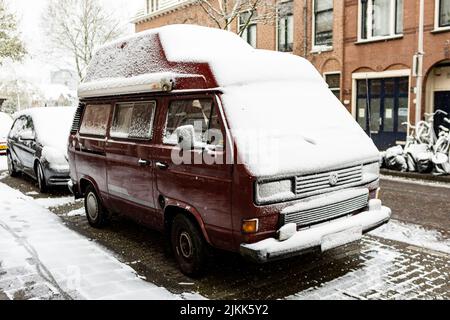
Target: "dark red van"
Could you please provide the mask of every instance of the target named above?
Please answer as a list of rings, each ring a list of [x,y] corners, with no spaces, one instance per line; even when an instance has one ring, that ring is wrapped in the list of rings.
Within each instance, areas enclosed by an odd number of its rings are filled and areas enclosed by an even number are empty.
[[[185,25],[173,25],[140,33],[104,46],[97,51],[88,69],[86,78],[79,88],[80,103],[74,121],[69,142],[69,158],[71,173],[70,187],[77,198],[84,197],[87,217],[93,227],[102,227],[112,213],[123,213],[143,224],[169,234],[174,253],[182,271],[190,275],[198,274],[205,265],[208,250],[212,247],[237,252],[257,262],[263,262],[283,258],[316,249],[323,251],[361,239],[363,234],[387,222],[392,212],[378,201],[379,181],[379,152],[357,123],[330,91],[320,75],[309,62],[293,55],[253,49],[237,36],[227,31]]]

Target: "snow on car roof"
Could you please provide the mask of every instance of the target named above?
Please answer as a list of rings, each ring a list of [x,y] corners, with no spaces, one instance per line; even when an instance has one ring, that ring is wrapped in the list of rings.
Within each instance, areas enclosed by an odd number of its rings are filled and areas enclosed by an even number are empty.
[[[318,81],[326,85],[321,76],[307,60],[291,54],[254,49],[237,35],[231,32],[218,29],[191,25],[169,25],[129,36],[100,47],[96,52],[88,68],[85,80],[79,89],[79,95],[84,97],[88,96],[94,82],[97,90],[102,88],[110,92],[111,86],[117,87],[121,80],[128,86],[132,85],[132,79],[140,76],[142,81],[143,75],[154,75],[146,84],[158,80],[158,74],[163,81],[167,78],[167,73],[171,73],[174,79],[183,75],[199,75],[204,77],[207,88],[222,87],[266,81]]]
[[[37,138],[42,145],[46,146],[50,146],[57,149],[65,154],[71,127],[76,109],[75,107],[44,107],[40,108],[31,108],[23,110],[14,114],[14,119],[24,115],[30,116],[33,120],[33,123]]]

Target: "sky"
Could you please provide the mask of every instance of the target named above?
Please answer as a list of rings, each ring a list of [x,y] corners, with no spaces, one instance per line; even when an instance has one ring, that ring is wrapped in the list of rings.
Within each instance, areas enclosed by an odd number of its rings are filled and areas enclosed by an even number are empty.
[[[3,77],[15,77],[24,78],[32,82],[48,82],[52,67],[48,60],[46,61],[43,47],[45,40],[41,27],[42,20],[42,16],[48,0],[6,0],[11,11],[15,13],[19,21],[19,28],[27,48],[29,54],[25,61],[21,64],[5,65],[2,69]],[[99,0],[103,3],[112,9],[112,10],[122,22],[128,33],[134,32],[133,26],[129,21],[134,17],[138,10],[142,8],[144,4],[144,0]]]

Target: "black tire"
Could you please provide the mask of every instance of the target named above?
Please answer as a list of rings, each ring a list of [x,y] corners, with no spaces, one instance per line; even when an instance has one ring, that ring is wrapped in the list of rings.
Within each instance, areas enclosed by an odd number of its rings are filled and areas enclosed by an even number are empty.
[[[39,162],[36,166],[36,176],[38,184],[39,190],[42,193],[46,193],[48,189],[48,187],[45,178],[44,172],[41,164]]]
[[[108,223],[109,219],[108,214],[104,207],[100,198],[95,190],[94,186],[88,186],[85,195],[84,200],[86,216],[89,223],[92,227],[97,228],[102,228]]]
[[[14,163],[9,152],[7,154],[7,158],[8,172],[11,177],[17,177],[18,175],[18,171],[16,171],[14,164]]]
[[[182,214],[178,214],[173,220],[171,232],[171,241],[173,253],[181,271],[186,275],[192,277],[197,277],[203,274],[207,264],[209,253],[209,249],[208,245],[204,239],[202,234],[197,225],[186,216]]]

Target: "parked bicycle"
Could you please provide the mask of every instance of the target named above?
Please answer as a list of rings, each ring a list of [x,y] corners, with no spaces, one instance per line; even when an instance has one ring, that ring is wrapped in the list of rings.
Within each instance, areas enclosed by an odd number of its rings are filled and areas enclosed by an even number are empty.
[[[434,119],[437,114],[449,115],[440,109],[435,112],[425,114],[426,119],[421,121],[415,127],[408,122],[401,123],[407,127],[407,139],[404,148],[397,146],[390,148],[384,153],[384,164],[387,168],[400,171],[405,171],[427,173],[446,174],[450,174],[450,129],[441,125],[439,128],[439,133],[437,136],[434,127]],[[450,119],[444,118],[445,123],[450,124]]]
[[[434,148],[434,154],[432,160],[434,164],[436,174],[450,174],[450,129],[442,125],[439,128],[440,130],[437,141]],[[444,117],[444,122],[450,125],[450,119]]]

